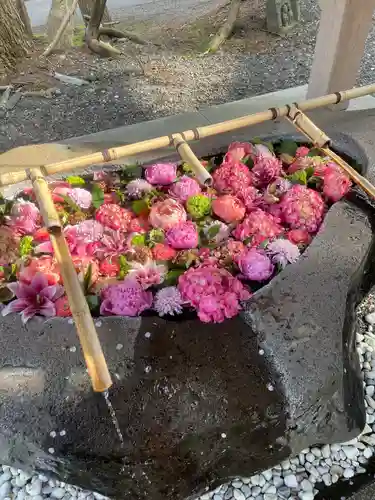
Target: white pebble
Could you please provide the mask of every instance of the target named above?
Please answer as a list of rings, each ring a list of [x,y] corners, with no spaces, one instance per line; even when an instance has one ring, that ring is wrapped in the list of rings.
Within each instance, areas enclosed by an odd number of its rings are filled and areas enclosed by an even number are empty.
[[[359,451],[356,447],[352,446],[343,446],[342,449],[348,459],[351,460],[355,458],[359,453]]]
[[[370,449],[372,448],[365,448],[365,450],[363,450],[363,454],[366,459],[370,459],[372,457],[373,453],[374,452]]]
[[[314,500],[314,493],[312,492],[300,491],[302,492],[299,492],[298,496],[300,500]]]
[[[267,384],[267,388],[270,392],[274,391],[274,386],[270,383]]]
[[[259,479],[258,485],[263,488],[265,486],[266,482],[265,478],[263,478],[265,477],[261,475],[260,474]]]
[[[75,346],[71,346],[69,349],[69,351],[74,353],[75,352],[77,351],[77,347]]]
[[[221,436],[224,440],[227,436],[226,433],[222,433]]]
[[[96,320],[95,326],[97,327],[101,327],[102,325],[102,321],[98,320],[97,322]]]
[[[63,437],[64,436],[66,435],[66,431],[64,430],[63,430],[59,432],[59,435]]]
[[[58,488],[54,488],[51,493],[51,497],[58,499],[58,500],[62,499],[66,492],[63,488],[56,487]]]
[[[48,449],[48,451],[50,454],[54,454],[55,453],[55,449],[51,447],[51,448]]]
[[[365,318],[366,322],[370,324],[370,325],[374,325],[375,323],[375,312],[371,313],[370,313],[365,316]]]
[[[255,486],[259,486],[259,480],[260,476],[259,475],[255,475],[250,478],[250,480],[251,484]]]
[[[145,335],[145,337],[149,339],[151,336],[151,332],[146,332]]]
[[[265,351],[262,349],[261,349],[257,352],[259,352],[259,355],[263,356]]]
[[[330,486],[332,483],[331,475],[328,473],[327,473],[323,475],[322,476],[323,481],[326,486]]]
[[[42,488],[42,493],[45,495],[50,495],[53,489],[53,487],[49,485],[47,485]]]
[[[118,351],[122,349],[123,348],[123,344],[120,343],[116,345],[116,350],[118,350]]]
[[[150,367],[152,366],[146,366],[145,368],[145,372],[148,373],[150,373],[152,368]]]
[[[50,433],[50,437],[55,438],[57,435],[58,434],[54,431],[51,431]]]
[[[246,500],[246,498],[242,491],[238,489],[234,489],[233,493],[234,497],[235,500]]]
[[[46,482],[48,481],[48,477],[42,474],[39,474],[38,478],[41,480],[39,481]]]
[[[35,496],[40,494],[42,489],[42,484],[40,480],[38,479],[37,478],[34,482],[27,485],[26,486],[26,490],[29,495],[34,497]]]
[[[12,479],[12,475],[8,469],[7,471],[3,472],[4,473],[0,475],[0,486],[4,483]]]
[[[348,478],[352,478],[355,474],[353,469],[351,468],[346,468],[344,471],[344,477],[348,479]]]
[[[314,456],[319,458],[320,457],[322,456],[322,453],[320,449],[316,448],[312,448],[312,450],[311,451]]]
[[[328,445],[326,445],[322,447],[321,451],[323,458],[329,458],[331,452],[330,450],[330,446]]]
[[[277,494],[273,494],[265,493],[263,497],[264,500],[278,500]]]
[[[0,499],[3,499],[8,496],[11,490],[11,485],[9,481],[4,483],[0,486]]]
[[[293,474],[289,474],[284,477],[284,482],[287,487],[292,488],[297,488],[298,486],[298,484],[296,476]]]
[[[256,497],[261,494],[261,488],[258,486],[256,486],[251,489],[251,493],[253,497]]]
[[[282,469],[286,470],[290,469],[290,467],[291,465],[289,460],[286,460],[282,462],[281,465]]]
[[[268,482],[269,481],[272,479],[272,470],[270,469],[265,471],[262,474],[265,478]]]
[[[311,463],[313,463],[315,459],[315,456],[311,453],[307,453],[305,458],[306,458],[307,461]]]
[[[367,387],[366,385],[365,391],[367,395],[371,397],[374,396],[375,391],[375,387],[372,385],[368,385]]]
[[[272,494],[276,494],[277,491],[275,486],[274,485],[268,486],[266,483],[265,488],[266,486],[265,493]]]
[[[273,479],[273,483],[276,488],[277,488],[281,487],[284,483],[283,479],[279,476],[274,476]]]
[[[301,486],[304,491],[313,491],[313,486],[310,481],[306,480],[308,479],[303,479],[301,483]]]

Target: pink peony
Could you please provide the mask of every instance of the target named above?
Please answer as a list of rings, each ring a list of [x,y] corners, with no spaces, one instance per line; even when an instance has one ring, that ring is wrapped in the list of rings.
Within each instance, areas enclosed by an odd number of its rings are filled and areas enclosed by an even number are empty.
[[[135,317],[140,314],[145,310],[151,308],[153,299],[152,293],[144,290],[138,282],[127,277],[124,281],[117,284],[108,286],[102,290],[101,295],[102,301],[100,309],[100,313],[103,315],[118,315]]]
[[[228,151],[224,158],[224,163],[240,163],[241,161],[252,153],[252,145],[249,143],[234,142],[229,145]]]
[[[143,216],[138,216],[130,221],[128,229],[129,232],[134,233],[132,232],[140,233],[144,233],[148,232],[151,228],[147,217]]]
[[[225,222],[229,223],[241,221],[245,215],[245,207],[239,198],[231,195],[223,195],[213,200],[212,205],[212,209],[215,214],[216,215]]]
[[[40,227],[41,219],[39,210],[35,204],[31,202],[20,200],[14,204],[11,210],[10,215],[7,219],[7,225],[11,227],[14,232],[20,235],[25,235],[32,234]]]
[[[169,194],[183,203],[186,202],[189,197],[196,195],[201,193],[201,189],[199,183],[194,179],[188,176],[184,175],[184,176],[180,177],[177,182],[173,183],[169,190]]]
[[[131,268],[128,273],[128,277],[135,280],[140,284],[143,289],[147,289],[151,286],[160,284],[164,281],[168,268],[163,264],[158,264],[152,260],[148,260],[143,264],[135,261],[131,262]]]
[[[310,234],[306,230],[302,229],[292,229],[286,233],[286,238],[287,236],[288,240],[297,245],[305,246],[310,244],[312,240],[312,238]]]
[[[238,198],[242,201],[247,211],[250,211],[257,207],[260,203],[261,199],[261,195],[260,191],[253,186],[248,186],[239,190],[237,194],[236,194]]]
[[[99,271],[102,276],[109,277],[115,277],[119,274],[120,270],[120,266],[118,258],[114,257],[112,258],[106,259],[100,262],[99,267]]]
[[[221,192],[233,193],[235,195],[239,190],[248,186],[252,183],[250,171],[246,165],[239,163],[227,162],[229,163],[224,163],[218,168],[214,172],[212,176],[215,189]]]
[[[294,185],[291,189],[284,194],[280,203],[281,210],[283,221],[289,225],[293,229],[305,229],[311,233],[315,233],[318,229],[323,218],[325,207],[323,199],[319,193],[302,185]]]
[[[323,181],[323,193],[326,198],[331,202],[337,202],[347,194],[350,190],[352,185],[351,181],[347,175],[342,171],[342,172],[329,168],[327,168],[324,174]]]
[[[149,221],[154,228],[159,228],[164,230],[168,230],[175,225],[180,223],[186,221],[187,217],[186,212],[184,208],[180,203],[173,199],[165,199],[167,200],[160,201],[154,204],[151,209],[149,217]]]
[[[42,273],[46,278],[49,286],[54,285],[61,282],[61,277],[59,267],[56,261],[51,256],[47,255],[37,258],[33,258],[27,261],[22,263],[21,267],[17,274],[19,282],[29,285],[32,281],[36,274]]]
[[[87,210],[89,209],[92,203],[92,196],[90,192],[88,190],[80,188],[72,188],[68,194],[68,195],[76,204],[76,205],[82,209]]]
[[[190,221],[185,221],[187,222],[182,222],[172,227],[167,231],[166,236],[166,242],[173,248],[179,250],[197,248],[199,241],[199,237],[197,229],[195,224]]]
[[[163,288],[156,293],[153,306],[159,316],[181,314],[183,309],[182,308],[183,301],[180,293],[177,287],[171,286],[169,287]]]
[[[115,204],[106,204],[101,206],[97,211],[95,216],[96,220],[105,226],[115,230],[127,231],[131,220],[133,216],[132,212]]]
[[[144,197],[144,196],[152,191],[153,187],[150,183],[143,179],[138,178],[131,181],[127,184],[126,188],[126,192],[129,198],[132,199],[140,199]]]
[[[233,232],[233,236],[237,239],[243,241],[248,238],[251,238],[251,246],[255,247],[264,241],[275,238],[283,233],[283,228],[279,223],[278,219],[258,208],[252,212],[237,226]]]
[[[305,146],[301,146],[297,148],[296,152],[295,157],[298,158],[304,157],[308,155],[310,151],[310,148]]]
[[[106,258],[110,258],[118,255],[123,254],[128,250],[128,246],[123,233],[120,231],[116,231],[112,229],[107,228],[104,232],[99,246],[95,249],[95,255],[101,260]]]
[[[260,155],[255,158],[254,165],[251,171],[251,176],[252,182],[255,186],[260,188],[266,186],[275,180],[280,175],[282,167],[281,161],[274,156],[270,157],[266,157],[262,155]]]
[[[173,163],[159,163],[146,167],[145,174],[146,179],[150,184],[157,185],[168,185],[175,181],[177,174],[177,164]]]
[[[152,255],[155,261],[167,261],[172,260],[176,257],[177,253],[175,249],[170,246],[163,243],[156,243],[152,248]]]
[[[252,281],[265,281],[269,279],[272,275],[274,271],[274,266],[269,258],[263,250],[258,250],[254,248],[251,248],[239,256],[236,261],[241,272],[244,277]]]
[[[305,157],[300,157],[295,160],[288,168],[288,174],[292,174],[300,170],[301,170],[312,167],[316,169],[324,168],[324,161],[322,157],[318,156],[311,157],[309,156],[303,156]]]
[[[33,278],[30,284],[25,284],[21,282],[12,283],[8,283],[7,287],[16,295],[17,299],[9,303],[1,312],[3,316],[16,312],[21,313],[22,322],[25,323],[34,316],[38,314],[47,317],[52,317],[56,315],[55,301],[63,295],[64,291],[63,287],[59,285],[48,285],[47,277],[41,273],[37,273]]]
[[[227,318],[231,318],[237,315],[241,307],[238,301],[250,299],[250,294],[239,280],[233,277],[227,270],[208,265],[197,268],[190,268],[183,274],[179,277],[178,288],[181,294],[183,300],[189,303],[197,310],[199,318],[204,322],[222,322]]]

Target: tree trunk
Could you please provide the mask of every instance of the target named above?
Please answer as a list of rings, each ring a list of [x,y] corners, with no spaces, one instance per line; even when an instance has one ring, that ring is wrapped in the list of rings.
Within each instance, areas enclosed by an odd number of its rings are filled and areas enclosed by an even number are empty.
[[[31,39],[33,35],[32,28],[30,20],[26,6],[24,0],[16,0],[16,7],[18,11],[20,17],[24,25],[26,34],[27,34]]]
[[[17,11],[14,0],[2,0],[0,11],[0,72],[14,68],[15,63],[27,54],[28,49],[31,45],[26,33],[25,28]]]
[[[47,22],[47,37],[50,44],[53,41],[60,26],[66,14],[70,9],[74,0],[52,0],[52,3]],[[54,49],[64,51],[72,46],[74,32],[75,20],[73,16],[69,22],[58,44]]]
[[[95,0],[79,0],[79,6],[86,25],[87,23],[84,16],[92,17],[91,16],[94,8]],[[110,22],[111,20],[109,12],[107,7],[105,7],[102,19],[102,23]]]
[[[90,17],[86,31],[86,42],[90,50],[99,55],[106,57],[114,57],[119,56],[121,52],[107,43],[100,41],[102,17],[106,7],[106,0],[95,0],[94,7]]]
[[[220,47],[228,38],[232,34],[234,26],[240,11],[242,0],[231,0],[228,16],[226,20],[219,30],[209,43],[208,48],[205,53],[216,52]]]

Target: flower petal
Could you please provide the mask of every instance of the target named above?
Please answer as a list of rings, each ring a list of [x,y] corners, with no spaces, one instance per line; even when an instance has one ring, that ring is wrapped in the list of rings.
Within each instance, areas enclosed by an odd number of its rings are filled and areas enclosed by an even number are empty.
[[[55,304],[51,301],[47,299],[46,299],[44,303],[37,311],[40,315],[42,315],[46,317],[52,317],[56,316],[56,311]]]
[[[27,308],[30,304],[29,300],[23,299],[16,299],[3,308],[1,312],[2,316],[5,316],[11,313],[20,312]]]
[[[7,286],[17,297],[19,299],[25,299],[30,300],[34,299],[36,294],[33,288],[29,285],[19,282],[15,283],[8,283]]]
[[[40,297],[43,297],[49,300],[52,300],[54,297],[56,293],[57,289],[56,285],[52,285],[44,288],[39,292]]]
[[[26,324],[29,319],[30,319],[37,314],[38,310],[34,305],[30,305],[24,309],[21,313],[21,317],[23,324]]]
[[[35,291],[35,292],[39,294],[42,290],[48,287],[48,280],[44,273],[39,272],[37,273],[36,273],[31,282],[31,286]]]
[[[53,253],[53,247],[51,242],[49,241],[37,245],[34,249],[35,253]]]

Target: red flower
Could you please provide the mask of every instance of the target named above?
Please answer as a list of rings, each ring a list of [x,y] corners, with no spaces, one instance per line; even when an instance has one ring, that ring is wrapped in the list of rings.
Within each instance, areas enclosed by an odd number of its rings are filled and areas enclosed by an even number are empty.
[[[57,264],[55,260],[50,256],[45,255],[38,258],[33,258],[29,260],[28,264],[22,267],[18,274],[18,280],[25,284],[30,284],[32,280],[37,273],[41,273],[45,275],[48,281],[48,285],[51,286],[61,282],[61,277],[59,269]]]
[[[55,301],[56,316],[61,317],[68,317],[72,316],[72,314],[69,303],[68,299],[69,298],[65,295]]]
[[[49,241],[50,237],[48,231],[45,227],[43,227],[35,231],[33,237],[35,242],[42,242]]]
[[[292,229],[286,233],[286,238],[287,236],[288,240],[297,245],[309,245],[312,239],[311,235],[306,230],[302,229]]]
[[[139,216],[131,220],[129,224],[128,231],[130,232],[145,233],[151,229],[151,227],[148,220],[148,217],[143,216]]]
[[[115,204],[111,203],[102,205],[97,211],[95,217],[97,221],[101,223],[105,226],[115,230],[127,231],[130,222],[133,216],[130,211]]]
[[[116,277],[118,274],[120,270],[120,266],[118,258],[114,257],[107,259],[100,262],[99,267],[100,274],[106,277]]]
[[[177,255],[177,251],[173,248],[168,245],[161,243],[157,243],[152,249],[152,254],[154,259],[158,261],[168,261],[173,259]]]

